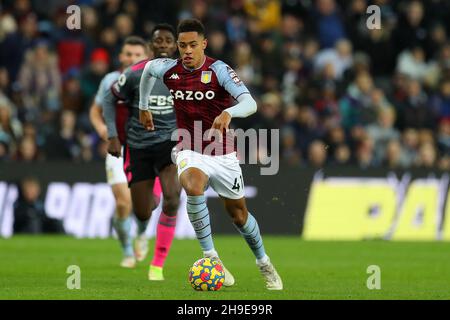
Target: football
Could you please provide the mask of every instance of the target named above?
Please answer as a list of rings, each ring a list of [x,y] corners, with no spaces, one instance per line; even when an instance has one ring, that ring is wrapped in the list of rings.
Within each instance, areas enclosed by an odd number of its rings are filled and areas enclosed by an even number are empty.
[[[212,258],[203,258],[196,261],[190,269],[189,272],[189,282],[194,289],[198,291],[215,291],[219,290],[222,286],[224,282],[225,276],[222,264],[221,264],[220,260]]]

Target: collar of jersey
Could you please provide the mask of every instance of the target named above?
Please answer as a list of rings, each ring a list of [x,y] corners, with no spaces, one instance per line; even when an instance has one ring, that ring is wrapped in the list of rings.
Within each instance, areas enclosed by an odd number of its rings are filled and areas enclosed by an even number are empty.
[[[191,72],[201,69],[204,65],[206,61],[206,54],[204,57],[204,60],[202,64],[198,68],[192,69],[187,68],[182,62],[182,64],[183,68],[188,71]]]

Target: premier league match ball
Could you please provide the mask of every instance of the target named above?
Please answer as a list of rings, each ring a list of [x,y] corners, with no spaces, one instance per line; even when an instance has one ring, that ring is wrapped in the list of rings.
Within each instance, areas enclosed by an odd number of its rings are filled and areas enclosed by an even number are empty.
[[[202,258],[195,262],[189,271],[189,281],[191,285],[195,290],[200,291],[215,291],[219,290],[222,286],[224,282],[225,276],[222,264],[221,264],[220,260],[212,258]]]

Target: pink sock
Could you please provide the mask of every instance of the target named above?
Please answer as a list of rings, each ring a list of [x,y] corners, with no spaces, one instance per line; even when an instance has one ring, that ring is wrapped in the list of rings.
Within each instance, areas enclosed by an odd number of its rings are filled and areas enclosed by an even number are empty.
[[[159,177],[156,177],[155,182],[154,180],[153,194],[156,206],[158,206],[160,202],[162,193],[162,188],[160,182]]]
[[[156,237],[155,252],[153,260],[151,264],[159,267],[163,267],[165,260],[170,249],[175,232],[176,220],[176,216],[172,217],[166,215],[165,213],[161,212],[158,223],[157,228]]]
[[[155,196],[160,197],[161,197],[162,189],[160,182],[159,177],[156,177],[154,182],[153,193]]]

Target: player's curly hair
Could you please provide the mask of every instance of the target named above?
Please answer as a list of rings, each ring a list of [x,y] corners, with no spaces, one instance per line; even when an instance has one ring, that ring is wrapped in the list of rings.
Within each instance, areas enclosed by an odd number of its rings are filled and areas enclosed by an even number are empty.
[[[205,28],[201,21],[197,19],[185,19],[180,22],[177,28],[177,33],[179,34],[183,32],[196,32],[200,35],[205,35]]]
[[[151,33],[151,39],[152,39],[156,31],[161,30],[165,30],[169,32],[176,38],[176,34],[175,30],[173,26],[167,23],[162,23],[155,25]]]

